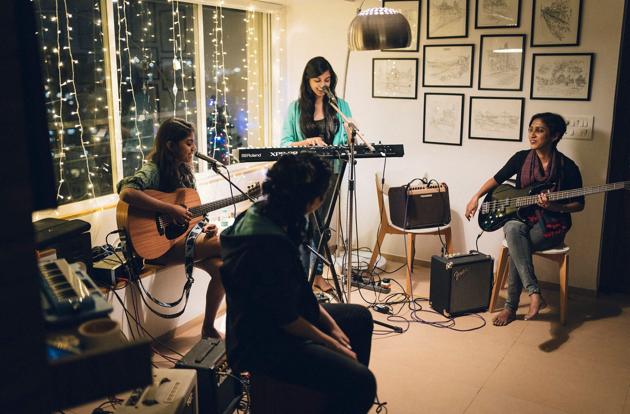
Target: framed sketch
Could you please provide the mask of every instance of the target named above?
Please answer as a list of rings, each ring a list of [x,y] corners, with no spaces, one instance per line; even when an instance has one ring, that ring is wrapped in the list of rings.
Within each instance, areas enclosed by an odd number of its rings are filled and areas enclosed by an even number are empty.
[[[520,12],[521,0],[476,0],[475,17],[475,28],[516,28],[520,26]]]
[[[503,90],[520,91],[523,87],[523,82],[525,35],[481,35],[481,42],[480,63],[478,89],[483,90]]]
[[[564,46],[579,45],[580,38],[581,18],[582,0],[533,0],[533,10],[531,36],[531,46]]]
[[[427,0],[427,39],[444,38],[468,37],[468,10],[469,0]]]
[[[562,53],[560,54],[533,54],[532,69],[532,81],[530,99],[568,100],[590,100],[591,90],[593,53],[569,54]]]
[[[524,98],[479,97],[470,97],[470,104],[469,131],[469,139],[481,139],[505,141],[522,141],[523,118],[524,108]]]
[[[424,106],[423,143],[429,143],[462,146],[464,94],[430,93],[424,93]]]
[[[383,51],[406,52],[406,51],[415,52],[419,50],[418,44],[420,20],[420,10],[421,4],[419,0],[383,0],[383,7],[385,7],[397,10],[408,20],[411,30],[411,41],[410,46],[406,48],[388,49],[383,49]]]
[[[423,49],[423,81],[422,83],[424,87],[438,86],[445,87],[472,87],[474,56],[474,44],[461,44],[459,45],[425,45]]]
[[[383,58],[374,58],[372,67],[373,71],[372,84],[372,98],[388,98],[417,99],[417,88],[418,58],[397,58],[393,59]]]

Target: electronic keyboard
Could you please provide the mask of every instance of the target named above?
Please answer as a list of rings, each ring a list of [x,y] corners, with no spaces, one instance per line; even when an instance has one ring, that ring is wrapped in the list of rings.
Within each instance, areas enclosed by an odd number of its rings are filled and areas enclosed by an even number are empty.
[[[274,147],[252,148],[239,148],[235,149],[235,157],[240,162],[261,162],[276,161],[285,154],[296,154],[304,152],[308,152],[316,154],[325,159],[348,159],[349,155],[349,146],[328,146],[314,147]],[[354,157],[359,158],[404,157],[404,148],[402,144],[373,144],[375,151],[370,151],[366,145],[356,145]]]
[[[42,300],[45,322],[52,324],[63,323],[67,322],[74,323],[97,317],[105,316],[113,310],[112,306],[107,302],[102,294],[92,280],[81,268],[79,264],[69,264],[63,258],[39,265],[42,285]]]

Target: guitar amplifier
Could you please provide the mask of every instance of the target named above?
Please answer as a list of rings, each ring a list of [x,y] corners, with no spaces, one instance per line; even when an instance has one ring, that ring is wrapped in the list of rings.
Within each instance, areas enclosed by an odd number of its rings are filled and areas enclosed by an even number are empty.
[[[493,257],[480,253],[471,253],[469,254],[452,254],[445,257],[434,255],[431,260],[430,287],[430,305],[436,311],[446,315],[453,316],[487,310],[489,304],[493,282]]]
[[[444,182],[437,186],[407,187],[409,186],[390,187],[388,192],[390,216],[391,222],[396,226],[406,229],[417,229],[442,226],[450,223],[451,219],[448,187]]]
[[[207,338],[201,340],[180,360],[176,363],[175,368],[195,369],[197,373],[197,380],[199,391],[199,414],[232,414],[237,407],[242,395],[242,386],[238,378],[239,373],[234,374],[227,363],[225,344],[217,339]]]

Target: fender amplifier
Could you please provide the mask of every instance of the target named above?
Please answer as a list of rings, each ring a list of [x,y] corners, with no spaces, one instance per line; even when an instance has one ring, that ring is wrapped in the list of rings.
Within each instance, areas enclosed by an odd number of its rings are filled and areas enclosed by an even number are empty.
[[[430,287],[430,305],[435,311],[452,316],[487,310],[489,304],[493,281],[493,260],[491,256],[476,252],[468,254],[454,254],[443,257],[434,255],[431,260]]]
[[[448,188],[444,182],[437,186],[430,186],[410,187],[406,186],[394,187],[390,187],[388,193],[391,222],[396,226],[407,229],[416,229],[443,226],[451,222]]]
[[[197,377],[199,401],[199,414],[232,414],[237,407],[242,397],[242,386],[238,378],[239,373],[233,373],[227,362],[225,345],[220,339],[206,338],[200,340],[191,350],[176,363],[176,368],[193,369],[197,370]]]

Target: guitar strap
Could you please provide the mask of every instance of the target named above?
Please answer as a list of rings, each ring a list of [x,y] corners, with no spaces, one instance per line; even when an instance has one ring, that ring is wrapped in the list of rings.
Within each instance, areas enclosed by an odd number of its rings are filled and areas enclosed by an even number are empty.
[[[205,216],[201,221],[196,224],[189,232],[186,237],[185,244],[185,269],[186,281],[180,298],[173,302],[162,302],[151,295],[140,282],[140,285],[145,294],[155,303],[162,307],[172,308],[180,304],[183,299],[184,303],[181,309],[177,312],[170,314],[159,312],[154,309],[144,300],[144,296],[140,295],[144,303],[152,312],[161,317],[168,319],[176,318],[182,315],[186,309],[187,304],[189,297],[191,288],[194,282],[193,274],[195,241],[197,237],[201,232],[207,223],[208,219]]]

